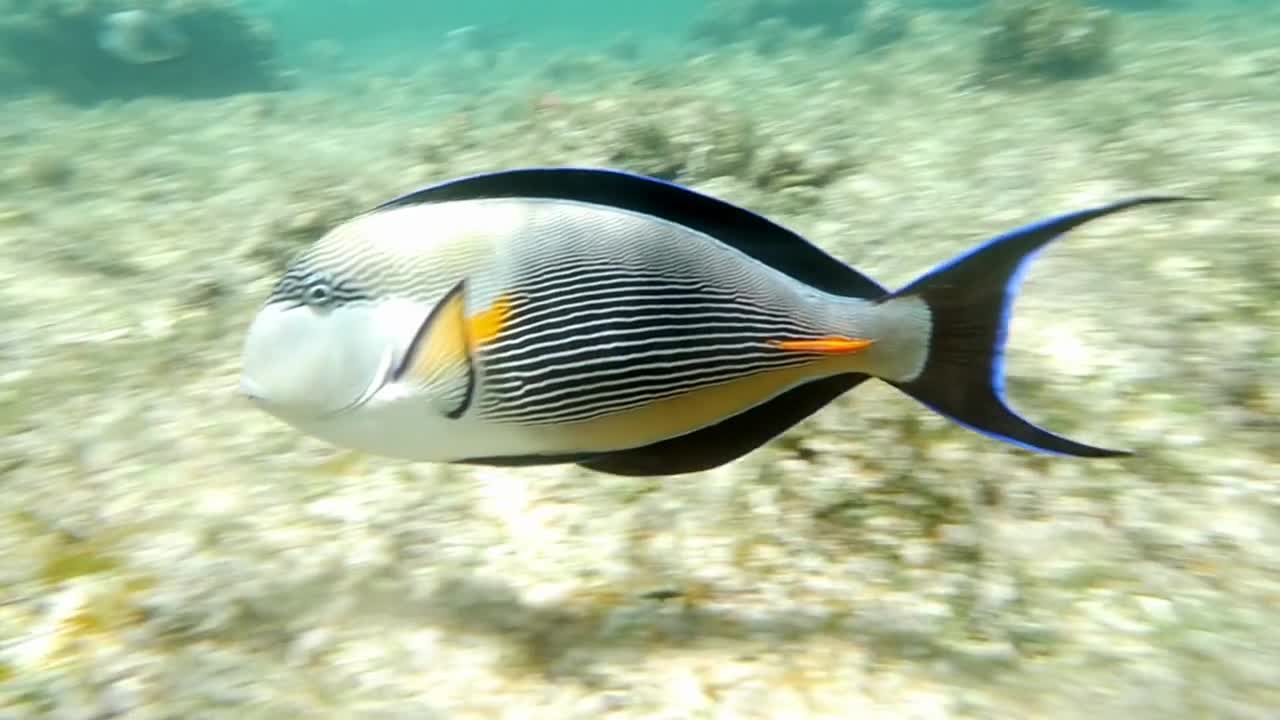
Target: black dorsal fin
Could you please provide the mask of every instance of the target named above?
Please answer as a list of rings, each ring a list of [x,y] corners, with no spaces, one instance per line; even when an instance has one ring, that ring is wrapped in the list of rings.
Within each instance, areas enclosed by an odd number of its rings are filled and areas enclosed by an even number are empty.
[[[715,468],[746,455],[814,413],[868,378],[865,374],[845,374],[819,379],[791,389],[770,400],[715,424],[687,434],[642,447],[609,453],[578,461],[582,466],[595,471],[626,476],[659,476],[683,474]]]
[[[485,198],[534,198],[562,200],[607,206],[654,217],[706,234],[798,280],[824,292],[851,297],[878,298],[888,293],[885,288],[790,230],[744,208],[673,183],[621,171],[590,168],[524,168],[464,177],[415,191],[378,206],[375,211],[399,206]]]

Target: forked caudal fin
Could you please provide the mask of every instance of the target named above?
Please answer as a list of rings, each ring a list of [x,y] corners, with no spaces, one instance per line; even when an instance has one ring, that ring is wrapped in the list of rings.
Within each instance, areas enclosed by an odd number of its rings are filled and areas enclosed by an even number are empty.
[[[1141,205],[1196,200],[1200,198],[1173,196],[1147,196],[1124,200],[1113,204],[1051,218],[1004,234],[938,267],[885,298],[913,296],[923,299],[930,309],[932,323],[928,354],[924,367],[912,381],[890,383],[940,413],[976,431],[1035,451],[1083,457],[1111,457],[1129,455],[1127,451],[1111,450],[1078,443],[1035,426],[1010,409],[1005,401],[1003,357],[1012,303],[1024,268],[1038,250],[1068,231],[1091,220]]]

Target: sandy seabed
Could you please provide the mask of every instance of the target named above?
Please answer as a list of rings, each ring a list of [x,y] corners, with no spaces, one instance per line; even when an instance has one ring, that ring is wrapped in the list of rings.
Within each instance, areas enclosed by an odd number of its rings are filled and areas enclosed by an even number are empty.
[[[972,84],[976,30],[923,16],[911,37],[885,53],[861,57],[838,45],[770,59],[737,50],[643,72],[609,60],[564,61],[467,96],[458,66],[334,79],[287,93],[194,103],[151,100],[86,110],[35,97],[4,102],[0,154],[0,718],[1274,718],[1280,710],[1280,304],[1280,35],[1250,23],[1149,17],[1123,22],[1111,73],[1083,80],[997,89]],[[1009,355],[1013,403],[1036,420],[1088,442],[1136,449],[1135,459],[1093,462],[1030,456],[948,424],[883,385],[866,385],[762,451],[713,473],[667,480],[618,479],[568,467],[480,471],[350,457],[296,434],[235,396],[242,333],[285,258],[339,219],[428,181],[520,164],[611,164],[646,170],[672,161],[696,186],[770,214],[887,284],[899,284],[989,235],[1045,215],[1148,191],[1211,195],[1212,203],[1138,210],[1086,226],[1037,259],[1018,302]]]

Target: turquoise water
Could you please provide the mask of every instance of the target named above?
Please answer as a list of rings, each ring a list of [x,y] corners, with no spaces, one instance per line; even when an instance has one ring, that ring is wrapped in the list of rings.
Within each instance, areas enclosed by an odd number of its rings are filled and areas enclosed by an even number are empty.
[[[556,0],[549,2],[522,2],[518,0],[477,0],[457,3],[395,2],[366,3],[349,0],[345,2],[290,3],[278,2],[262,9],[277,25],[286,53],[314,41],[337,41],[352,51],[372,57],[382,53],[423,52],[423,63],[430,62],[429,52],[441,46],[448,32],[470,27],[497,34],[508,42],[521,42],[546,49],[591,48],[607,44],[624,32],[665,44],[683,34],[703,9],[700,2],[673,0],[610,3],[587,0]]]
[[[285,49],[294,48],[316,40],[336,40],[352,50],[370,56],[436,48],[447,32],[470,26],[504,33],[509,39],[544,48],[592,48],[607,44],[620,34],[627,33],[668,48],[679,43],[698,19],[717,15],[720,8],[734,8],[735,2],[708,3],[695,0],[652,0],[648,2],[598,2],[591,0],[552,0],[545,2],[523,2],[519,0],[477,0],[454,3],[402,2],[365,3],[354,0],[331,0],[309,3],[278,0],[262,7],[262,13],[276,21]],[[768,16],[773,7],[781,15],[798,6],[807,19],[821,19],[824,14],[834,18],[858,3],[841,0],[789,2],[785,0],[749,0],[735,4]],[[1201,0],[1112,0],[1091,5],[1126,10],[1185,11]],[[982,8],[983,0],[893,0],[881,4],[908,9],[969,11]]]
[[[865,3],[846,0],[743,0],[736,1],[656,0],[649,2],[607,3],[588,0],[553,0],[549,2],[522,2],[518,0],[479,0],[457,3],[394,2],[366,3],[344,0],[309,3],[278,0],[258,6],[251,0],[244,3],[274,22],[283,56],[304,64],[317,48],[332,43],[350,60],[375,62],[386,59],[418,58],[425,66],[435,61],[434,53],[449,51],[448,35],[468,28],[492,48],[519,44],[546,53],[607,48],[624,36],[658,58],[679,58],[686,54],[699,23],[744,13],[757,20],[771,17],[795,19],[795,27],[838,25],[851,8],[886,9],[901,13],[938,12],[943,22],[969,23],[989,5],[982,0],[880,0]],[[1080,7],[1115,10],[1125,15],[1187,13],[1207,10],[1217,14],[1234,9],[1244,13],[1263,4],[1247,0],[1095,0]],[[1025,6],[1062,7],[1069,3],[1054,1],[1020,3]],[[736,39],[752,41],[749,29]],[[765,27],[757,35],[766,36],[774,30]]]
[[[977,28],[1000,23],[992,15],[1008,19],[1011,25],[1049,33],[1038,41],[1046,46],[1078,44],[1085,32],[1078,17],[1090,8],[1113,9],[1121,23],[1142,22],[1143,17],[1203,12],[1219,16],[1235,11],[1242,19],[1261,3],[1197,0],[992,0],[988,3],[971,0],[730,0],[606,3],[577,0],[542,2],[483,0],[462,3],[257,0],[176,3],[150,12],[152,31],[139,30],[123,45],[139,52],[121,53],[118,33],[106,44],[104,30],[113,11],[134,8],[131,3],[115,0],[83,4],[43,0],[13,0],[0,7],[0,92],[51,90],[80,103],[152,95],[214,97],[269,88],[276,82],[263,76],[298,71],[311,82],[323,81],[327,74],[407,72],[446,65],[473,51],[471,76],[486,73],[485,64],[507,50],[521,50],[526,63],[551,56],[607,50],[626,60],[677,64],[693,53],[739,41],[769,54],[783,47],[803,57],[805,44],[820,38],[854,38],[856,42],[887,45],[908,34],[912,24]],[[158,23],[169,23],[190,39],[185,54],[153,63]],[[243,34],[245,19],[270,28],[270,39],[263,45]],[[497,76],[489,72],[479,84],[489,90]]]

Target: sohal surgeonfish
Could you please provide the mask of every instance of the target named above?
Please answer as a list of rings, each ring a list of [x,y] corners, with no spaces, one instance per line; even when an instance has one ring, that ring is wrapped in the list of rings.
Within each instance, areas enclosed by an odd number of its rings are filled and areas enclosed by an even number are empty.
[[[1082,223],[1135,206],[1189,199],[1170,196],[1138,197],[1037,222],[998,236],[894,291],[886,288],[761,215],[672,183],[606,169],[530,168],[468,177],[429,187],[385,203],[334,228],[293,260],[249,328],[243,358],[242,391],[264,409],[302,431],[347,448],[408,460],[506,465],[576,463],[602,472],[626,475],[668,475],[710,469],[745,455],[863,382],[877,377],[964,426],[1030,450],[1087,458],[1127,454],[1076,442],[1035,426],[1011,410],[1004,397],[1003,349],[1019,274],[1035,251]]]

